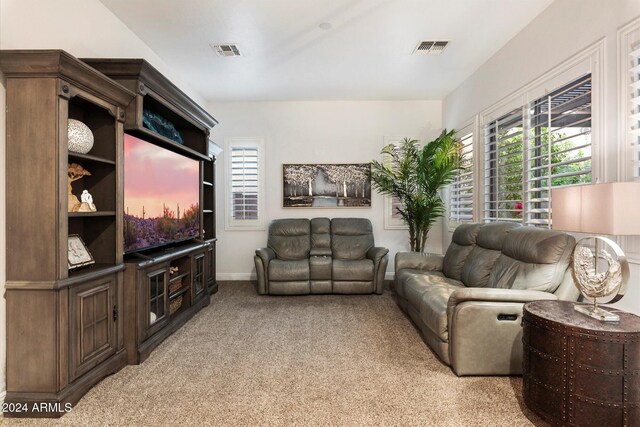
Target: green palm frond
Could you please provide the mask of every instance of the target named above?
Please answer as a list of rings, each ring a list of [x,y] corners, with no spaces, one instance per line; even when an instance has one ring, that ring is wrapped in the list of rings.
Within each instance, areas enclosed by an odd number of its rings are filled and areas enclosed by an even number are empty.
[[[383,162],[373,160],[369,174],[374,188],[381,194],[398,198],[403,206],[397,209],[399,214],[408,225],[412,250],[423,250],[428,232],[433,225],[445,212],[444,203],[440,196],[439,191],[442,187],[453,182],[464,161],[460,142],[456,139],[454,130],[449,131],[445,130],[435,139],[421,148],[418,141],[406,138],[397,146],[392,144],[384,147],[381,153],[385,157]]]

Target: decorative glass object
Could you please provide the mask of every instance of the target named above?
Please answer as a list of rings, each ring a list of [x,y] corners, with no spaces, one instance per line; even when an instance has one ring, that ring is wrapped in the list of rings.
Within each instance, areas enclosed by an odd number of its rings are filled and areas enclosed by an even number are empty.
[[[143,126],[178,143],[183,144],[183,140],[181,135],[175,127],[173,123],[158,114],[147,109],[143,109]]]
[[[621,299],[625,293],[629,276],[629,267],[624,253],[616,243],[606,237],[586,237],[577,243],[572,256],[572,266],[576,286],[585,298],[594,305],[575,305],[576,310],[602,321],[616,322],[620,320],[618,315],[607,311],[598,306],[597,298],[606,298],[605,303],[612,303]]]
[[[91,150],[94,144],[94,137],[89,127],[79,120],[73,119],[68,119],[68,150],[75,153],[86,154]]]

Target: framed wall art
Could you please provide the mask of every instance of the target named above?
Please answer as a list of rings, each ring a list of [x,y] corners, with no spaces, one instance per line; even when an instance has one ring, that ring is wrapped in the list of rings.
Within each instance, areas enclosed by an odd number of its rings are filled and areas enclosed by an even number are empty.
[[[87,247],[79,235],[73,234],[68,236],[68,268],[72,269],[87,265],[94,264],[95,262]]]
[[[361,163],[359,164],[283,164],[283,177],[282,206],[286,208],[332,208],[355,207],[371,207],[371,182],[369,177],[370,163]]]

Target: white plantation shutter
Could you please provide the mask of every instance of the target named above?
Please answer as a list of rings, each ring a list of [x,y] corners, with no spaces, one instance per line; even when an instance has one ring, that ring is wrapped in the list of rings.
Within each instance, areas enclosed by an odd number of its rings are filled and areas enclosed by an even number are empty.
[[[232,218],[236,220],[258,219],[258,199],[259,195],[258,178],[258,151],[256,147],[233,147],[231,150],[232,163],[231,172],[231,187],[232,197],[231,212]]]
[[[524,147],[523,108],[518,108],[487,124],[484,131],[485,147],[485,188],[484,221],[522,221],[523,191],[523,173],[524,169],[523,160]]]
[[[463,170],[458,171],[455,180],[449,187],[449,221],[460,222],[466,222],[473,221],[473,213],[474,179],[473,168],[474,164],[473,153],[473,126],[472,124],[462,129],[457,132],[462,146],[463,161],[462,164]]]
[[[515,109],[485,126],[485,196],[484,221],[511,221],[551,228],[551,188],[556,186],[587,184],[592,182],[591,133],[591,74],[587,74],[534,100],[524,107]]]
[[[263,219],[261,213],[262,197],[262,161],[261,157],[262,147],[262,140],[245,138],[241,139],[230,138],[230,141],[226,141],[228,158],[227,171],[228,176],[227,185],[227,229],[261,229],[263,225]]]
[[[629,141],[632,147],[633,178],[640,178],[640,43],[631,48],[630,54],[632,66],[630,70],[631,75],[630,90]]]
[[[552,187],[591,183],[591,75],[589,74],[532,102],[529,109],[529,126],[526,161],[527,165],[526,186],[525,224],[551,228],[550,192]]]

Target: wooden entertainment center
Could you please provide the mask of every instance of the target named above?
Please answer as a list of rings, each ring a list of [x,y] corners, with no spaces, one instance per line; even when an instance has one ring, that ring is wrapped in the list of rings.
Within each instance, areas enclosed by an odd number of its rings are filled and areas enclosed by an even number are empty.
[[[218,290],[215,279],[215,157],[210,151],[209,132],[218,122],[143,59],[77,59],[61,50],[35,51],[0,51],[0,67],[6,78],[7,232],[7,377],[6,416],[61,416],[101,379],[128,364],[142,363],[156,346],[209,303],[210,295]],[[124,256],[123,141],[125,132],[181,155],[200,162],[199,234],[196,239]],[[68,150],[67,119],[76,119],[87,125],[94,137],[94,147],[85,155]],[[183,145],[143,126],[142,109],[149,109],[171,122],[182,136]],[[69,267],[70,240],[75,234],[83,241],[94,263],[78,268]],[[91,192],[97,211],[69,212],[68,192],[79,195],[83,188]],[[91,173],[72,183],[67,179],[70,164],[80,165]]]

